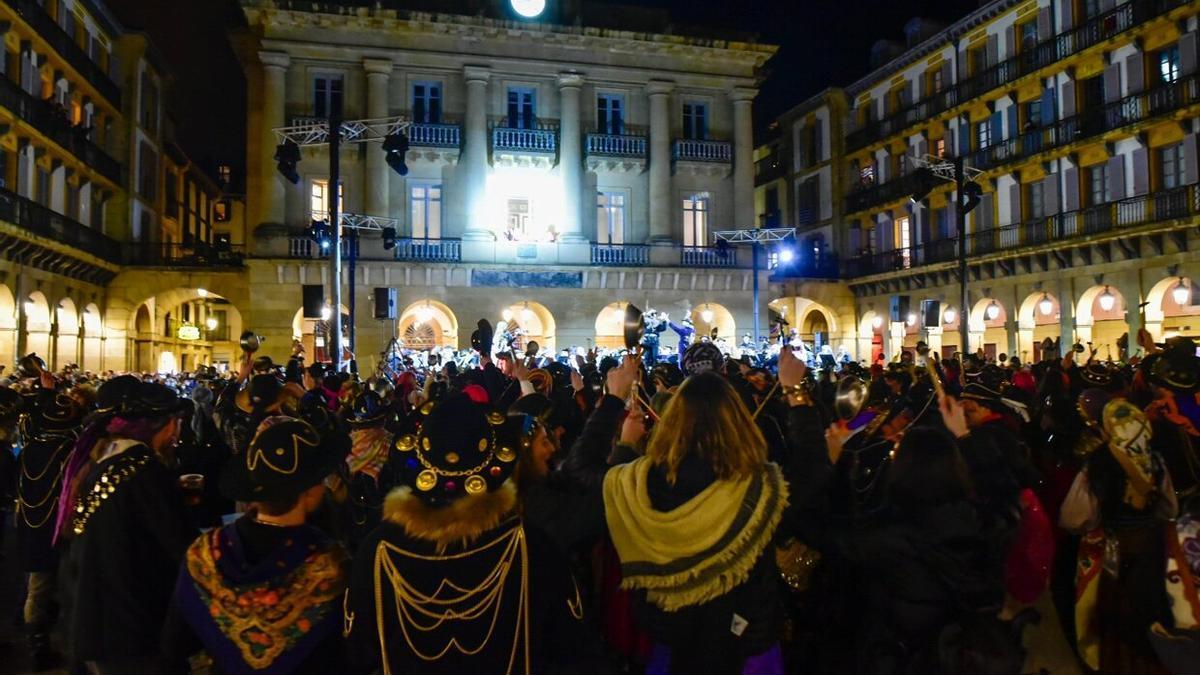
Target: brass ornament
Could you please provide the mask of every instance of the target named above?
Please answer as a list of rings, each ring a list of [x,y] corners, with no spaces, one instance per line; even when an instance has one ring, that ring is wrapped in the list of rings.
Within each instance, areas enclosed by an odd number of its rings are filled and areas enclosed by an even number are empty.
[[[431,449],[431,443],[428,437],[422,439],[422,447],[425,452],[429,452]]]
[[[430,415],[434,408],[434,402],[426,402],[420,409],[421,415]]]
[[[414,450],[417,446],[417,440],[415,436],[410,434],[407,434],[399,437],[396,442],[395,448],[401,452],[408,452]]]
[[[516,455],[515,451],[508,447],[502,447],[497,451],[496,456],[500,461],[507,462],[515,461]]]
[[[485,438],[481,438],[478,443],[478,448],[479,452],[486,452],[488,445],[488,440]]]
[[[469,494],[472,495],[480,494],[486,491],[487,487],[486,481],[481,477],[477,475],[468,477],[464,484],[465,491]]]
[[[445,456],[446,461],[451,464],[456,464],[461,460],[458,454],[454,452],[448,452]]]
[[[417,475],[416,482],[416,487],[422,491],[430,491],[437,485],[437,476],[432,470],[426,470]]]
[[[504,424],[505,420],[505,415],[498,411],[491,411],[487,417],[488,423],[493,426],[500,426]]]

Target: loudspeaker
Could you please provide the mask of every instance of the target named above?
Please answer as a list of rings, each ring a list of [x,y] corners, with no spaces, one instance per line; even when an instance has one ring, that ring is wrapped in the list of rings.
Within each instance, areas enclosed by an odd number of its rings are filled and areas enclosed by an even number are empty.
[[[378,287],[374,289],[374,318],[379,319],[396,319],[396,314],[397,292],[395,288],[388,288]]]
[[[922,302],[922,325],[926,328],[938,328],[941,324],[941,317],[940,302],[935,300],[926,300]]]
[[[893,323],[906,321],[909,313],[910,301],[909,296],[903,295],[891,296],[890,313],[890,319]]]
[[[323,307],[325,302],[324,297],[324,287],[320,284],[306,284],[302,286],[303,298],[303,318],[310,319],[320,319]]]

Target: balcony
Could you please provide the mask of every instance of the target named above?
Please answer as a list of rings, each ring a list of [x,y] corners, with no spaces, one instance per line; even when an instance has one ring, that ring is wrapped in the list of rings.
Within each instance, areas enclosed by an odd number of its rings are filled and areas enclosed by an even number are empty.
[[[0,187],[0,221],[6,221],[32,234],[44,237],[94,255],[110,263],[119,264],[122,260],[120,246],[117,241],[77,221],[62,215],[48,208]]]
[[[244,266],[245,252],[242,246],[235,247],[227,243],[201,243],[196,245],[172,243],[150,242],[124,244],[122,250],[124,263],[128,265],[157,267],[240,268]]]
[[[814,255],[809,253],[799,255],[790,263],[781,262],[771,270],[771,281],[782,281],[798,279],[811,279],[834,280],[839,279],[839,266],[837,257],[831,254],[827,255]]]
[[[622,244],[595,244],[591,244],[591,264],[599,266],[644,266],[650,263],[650,247],[646,245]]]
[[[706,162],[731,163],[732,144],[726,141],[683,139],[675,139],[673,146],[673,159],[677,161],[694,162]]]
[[[787,166],[785,161],[776,153],[772,153],[755,162],[755,185],[762,185],[783,177],[787,174]]]
[[[590,133],[585,136],[585,152],[588,171],[632,172],[639,173],[645,169],[647,158],[647,137],[643,134],[618,134]]]
[[[1027,75],[1031,74],[1101,42],[1186,4],[1188,0],[1132,0],[1109,11],[1087,20],[1081,25],[1052,37],[949,88],[925,98],[875,122],[871,122],[846,134],[846,151],[852,152],[880,140],[898,134],[913,125],[926,121],[936,115]]]
[[[30,0],[12,0],[10,3],[30,26],[65,60],[86,80],[117,109],[121,109],[121,93],[118,87],[104,70],[75,42],[72,36],[67,35],[55,20],[48,15],[40,3]]]
[[[413,123],[409,127],[407,132],[411,146],[416,147],[445,148],[452,148],[457,149],[461,147],[461,127],[456,124],[443,124]]]
[[[5,76],[0,75],[0,106],[9,109],[14,116],[33,127],[84,163],[90,166],[114,183],[122,183],[121,168],[118,162],[87,138],[87,132],[69,122],[66,114],[47,102],[30,95]]]
[[[406,238],[397,240],[395,251],[395,260],[400,261],[429,262],[456,263],[461,261],[461,239],[436,239]]]
[[[1200,103],[1200,74],[1194,74],[1128,97],[996,143],[986,148],[972,152],[968,157],[968,165],[981,170],[991,170],[1013,162],[1110,132]],[[909,174],[878,185],[852,191],[846,198],[847,214],[859,211],[902,198],[912,193],[917,186]]]
[[[695,247],[683,246],[681,250],[680,265],[684,267],[701,268],[737,268],[737,248]]]
[[[1200,185],[1193,184],[1066,212],[970,234],[967,239],[967,256],[981,256],[1002,252],[1016,252],[1023,248],[1093,236],[1182,219],[1192,220],[1200,214]],[[957,239],[944,239],[917,246],[879,253],[866,253],[853,260],[849,271],[851,276],[863,276],[901,271],[932,264],[950,262],[956,259],[958,248]]]
[[[557,154],[558,129],[555,123],[538,123],[536,128],[519,128],[507,126],[509,120],[505,119],[492,129],[492,155],[494,163],[504,165],[535,166],[548,168],[552,165]]]
[[[319,259],[328,258],[330,254],[329,249],[323,248],[306,235],[294,235],[289,238],[288,256],[292,258],[307,259]],[[351,245],[356,258],[359,251],[358,238],[342,238],[341,243],[341,254],[343,259],[349,258],[352,250]]]

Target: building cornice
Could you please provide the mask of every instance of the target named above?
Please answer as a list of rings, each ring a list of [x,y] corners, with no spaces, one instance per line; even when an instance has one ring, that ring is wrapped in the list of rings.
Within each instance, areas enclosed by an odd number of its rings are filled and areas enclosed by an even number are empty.
[[[947,46],[954,46],[957,41],[969,32],[973,31],[1013,7],[1027,0],[995,0],[954,23],[912,48],[844,88],[846,94],[852,101],[861,93],[873,87],[886,78],[906,68],[914,63]]]
[[[266,38],[270,39],[272,29],[299,29],[312,30],[349,29],[387,33],[390,42],[407,35],[458,35],[475,40],[486,38],[490,40],[527,42],[534,40],[568,48],[588,50],[624,50],[642,53],[734,60],[750,67],[760,67],[779,50],[777,46],[761,43],[701,38],[588,27],[519,22],[467,16],[373,8],[341,8],[341,14],[289,9],[290,3],[279,0],[241,0],[248,24],[262,27]]]

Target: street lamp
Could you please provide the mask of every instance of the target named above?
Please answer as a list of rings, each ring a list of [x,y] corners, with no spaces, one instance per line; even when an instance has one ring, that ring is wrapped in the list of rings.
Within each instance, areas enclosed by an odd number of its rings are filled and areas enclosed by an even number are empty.
[[[875,330],[881,328],[882,324],[882,319],[879,315],[872,318],[872,326]]]
[[[1042,298],[1038,301],[1039,310],[1043,315],[1048,316],[1053,312],[1053,302],[1049,297],[1047,293],[1043,293]]]
[[[205,324],[208,331],[215,331],[218,326],[218,321],[216,317],[210,315],[206,320]]]
[[[907,325],[912,326],[916,324],[917,317],[915,313],[909,313],[906,318]]]
[[[320,314],[322,321],[329,321],[331,316],[331,308],[327,305],[322,307]]]
[[[535,316],[533,311],[529,307],[527,302],[525,302],[524,307],[521,312],[520,316],[523,323],[528,324],[532,322]]]
[[[1000,313],[1000,307],[993,299],[985,311],[986,318],[990,321],[993,321],[997,319]]]
[[[705,324],[711,324],[714,317],[713,313],[706,303],[705,308],[701,313],[701,318]]]
[[[952,324],[956,319],[958,315],[955,309],[949,306],[944,312],[943,319],[946,324]]]
[[[197,293],[200,298],[206,298],[208,295],[208,291],[204,288],[198,288]]]
[[[1105,312],[1109,312],[1113,309],[1115,302],[1115,297],[1111,292],[1107,284],[1098,299],[1100,308]]]
[[[1191,291],[1183,277],[1179,277],[1178,284],[1172,289],[1172,297],[1176,304],[1182,306],[1187,305],[1191,299]]]

